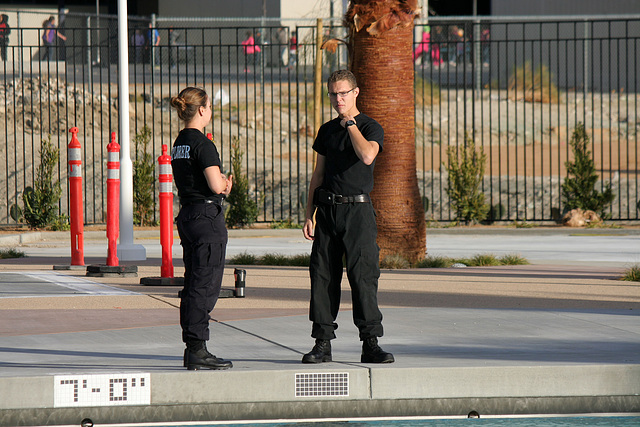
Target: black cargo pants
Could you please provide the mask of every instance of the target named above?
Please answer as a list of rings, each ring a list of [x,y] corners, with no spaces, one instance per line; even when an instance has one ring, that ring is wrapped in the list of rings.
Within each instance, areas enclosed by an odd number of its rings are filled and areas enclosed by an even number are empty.
[[[374,210],[371,203],[351,203],[332,205],[319,205],[316,214],[315,240],[313,244],[310,262],[311,296],[309,318],[313,323],[311,336],[317,339],[332,339],[336,337],[335,332],[338,326],[335,322],[339,309],[341,293],[341,284],[343,273],[343,254],[345,258],[347,275],[352,292],[353,320],[358,329],[361,340],[373,336],[379,337],[383,335],[382,315],[378,307],[377,294],[380,271],[379,266],[379,248],[376,242],[377,231]]]
[[[177,227],[183,248],[183,259],[185,268],[184,281],[184,287],[181,293],[180,312],[180,322],[182,329],[182,338],[185,343],[191,341],[208,341],[210,313],[213,309],[219,297],[222,281],[226,249],[226,245],[228,238],[222,208],[218,203],[183,205],[177,217]]]

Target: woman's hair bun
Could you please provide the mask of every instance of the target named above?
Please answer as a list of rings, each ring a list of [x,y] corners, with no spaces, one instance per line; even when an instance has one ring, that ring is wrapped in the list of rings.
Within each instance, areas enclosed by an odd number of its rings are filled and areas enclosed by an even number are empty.
[[[186,103],[183,98],[180,97],[180,96],[176,96],[171,98],[170,103],[171,106],[180,112],[181,112],[185,111],[186,107]]]
[[[201,89],[193,87],[187,87],[181,91],[179,95],[171,98],[170,103],[177,111],[179,118],[187,123],[194,118],[198,111],[199,107],[206,107],[208,98],[207,93]]]

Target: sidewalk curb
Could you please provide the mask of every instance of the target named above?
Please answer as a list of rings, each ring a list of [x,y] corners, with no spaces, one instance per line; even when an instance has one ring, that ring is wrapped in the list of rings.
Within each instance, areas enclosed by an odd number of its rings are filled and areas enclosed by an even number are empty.
[[[19,234],[3,235],[0,236],[0,246],[15,246],[27,243],[32,243],[36,242],[41,241],[43,237],[41,232],[37,231],[32,232],[22,233]]]

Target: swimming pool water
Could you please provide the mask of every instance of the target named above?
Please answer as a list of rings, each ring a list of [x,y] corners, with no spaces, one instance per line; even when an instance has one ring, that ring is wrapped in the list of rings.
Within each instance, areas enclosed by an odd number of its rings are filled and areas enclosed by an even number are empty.
[[[256,422],[252,423],[242,422],[235,423],[195,424],[183,424],[192,427],[222,427],[226,426],[233,427],[293,427],[508,427],[606,427],[640,427],[640,416],[578,416],[562,417],[532,417],[510,418],[484,418],[432,419],[371,420],[331,421],[277,422]],[[177,426],[173,423],[172,427]]]

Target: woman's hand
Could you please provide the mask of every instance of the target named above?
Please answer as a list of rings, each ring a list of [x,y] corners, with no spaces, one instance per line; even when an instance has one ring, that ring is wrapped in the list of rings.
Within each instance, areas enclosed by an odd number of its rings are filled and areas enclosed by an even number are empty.
[[[221,192],[225,197],[228,196],[231,191],[233,184],[233,175],[229,175],[228,179],[223,173],[222,176],[226,183],[226,185],[225,189]]]

